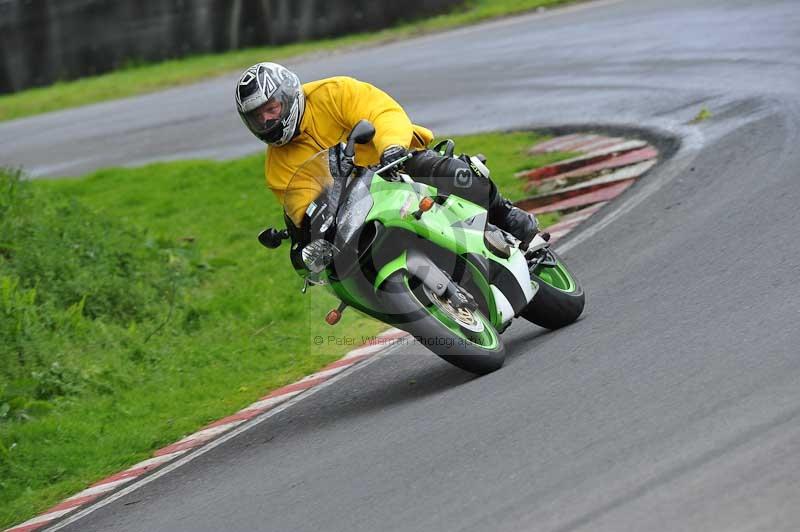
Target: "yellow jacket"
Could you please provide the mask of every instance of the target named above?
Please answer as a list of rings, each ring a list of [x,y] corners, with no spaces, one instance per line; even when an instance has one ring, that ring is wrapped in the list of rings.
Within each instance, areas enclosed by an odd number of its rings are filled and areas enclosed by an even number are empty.
[[[266,183],[282,204],[285,191],[290,179],[299,166],[315,154],[345,140],[354,125],[361,119],[367,119],[375,126],[376,134],[372,142],[356,146],[356,164],[363,166],[377,164],[384,149],[391,145],[399,145],[409,148],[425,148],[433,138],[432,132],[426,128],[412,124],[408,116],[398,103],[387,94],[370,84],[347,77],[334,77],[303,84],[306,102],[298,136],[284,146],[270,146],[267,150],[265,164]],[[311,197],[303,204],[283,205],[295,224],[299,224]]]

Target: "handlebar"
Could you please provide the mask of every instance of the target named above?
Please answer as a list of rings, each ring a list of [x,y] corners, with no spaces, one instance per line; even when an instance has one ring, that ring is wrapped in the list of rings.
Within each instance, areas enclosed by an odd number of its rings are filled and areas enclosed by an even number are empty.
[[[407,155],[379,169],[375,170],[375,173],[380,174],[383,172],[401,164],[405,162],[413,157],[413,153],[409,152]]]

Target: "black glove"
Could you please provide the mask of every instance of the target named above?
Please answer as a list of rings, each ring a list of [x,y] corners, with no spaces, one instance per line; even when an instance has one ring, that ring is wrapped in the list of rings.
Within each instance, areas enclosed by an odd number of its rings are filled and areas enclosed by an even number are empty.
[[[381,167],[385,167],[385,166],[394,162],[406,156],[408,152],[408,150],[402,146],[398,145],[391,145],[384,150],[381,156],[380,161]]]

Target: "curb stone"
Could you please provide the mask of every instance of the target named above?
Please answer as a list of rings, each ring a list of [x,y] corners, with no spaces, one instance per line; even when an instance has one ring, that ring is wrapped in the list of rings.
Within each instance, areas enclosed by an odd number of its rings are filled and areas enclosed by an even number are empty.
[[[571,133],[553,138],[533,146],[527,152],[532,155],[564,151],[578,152],[578,156],[543,167],[518,172],[516,176],[527,181],[526,190],[538,191],[538,194],[515,202],[517,206],[535,214],[556,212],[569,215],[547,229],[553,243],[600,209],[603,205],[623,192],[656,165],[660,152],[648,142],[638,139],[628,139],[589,133]]]

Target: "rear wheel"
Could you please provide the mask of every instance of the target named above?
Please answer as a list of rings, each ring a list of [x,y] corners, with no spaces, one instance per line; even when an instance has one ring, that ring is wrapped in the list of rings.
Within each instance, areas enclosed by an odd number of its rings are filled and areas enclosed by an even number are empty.
[[[392,310],[389,320],[391,324],[412,334],[419,343],[448,362],[464,370],[478,374],[486,374],[501,368],[505,359],[505,348],[494,326],[480,311],[454,307],[447,298],[438,296],[432,291],[414,279],[409,279],[407,271],[398,271],[389,276],[381,287],[386,306]]]
[[[576,321],[582,313],[585,305],[585,295],[583,289],[562,260],[553,250],[546,250],[549,255],[548,260],[536,267],[531,274],[531,281],[538,289],[534,297],[520,314],[526,319],[542,327],[549,329],[558,329]]]

